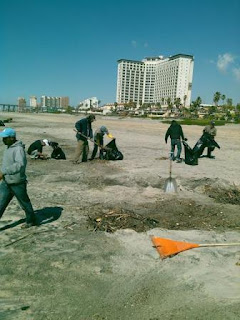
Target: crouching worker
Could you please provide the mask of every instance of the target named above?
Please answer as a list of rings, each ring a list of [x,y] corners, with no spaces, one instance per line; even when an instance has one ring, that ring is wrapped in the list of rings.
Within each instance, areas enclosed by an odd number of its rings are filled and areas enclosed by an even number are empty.
[[[108,129],[104,126],[102,126],[96,130],[94,134],[94,147],[91,158],[88,160],[93,160],[97,153],[99,147],[100,149],[99,159],[103,159],[103,154],[104,148],[103,143],[104,145],[104,136],[106,133],[109,138],[113,138],[113,136],[109,133]]]
[[[16,130],[9,128],[7,128],[0,132],[0,137],[2,137],[3,142],[7,147],[4,152],[3,156],[2,167],[0,173],[0,219],[8,205],[14,196],[16,197],[20,205],[25,212],[26,216],[26,224],[22,227],[30,227],[36,224],[36,217],[30,201],[29,197],[27,193],[27,180],[25,172],[26,168],[27,161],[24,146],[21,141],[16,140]]]
[[[49,156],[48,155],[43,153],[43,147],[46,146],[50,146],[50,141],[46,139],[42,139],[44,140],[37,140],[30,145],[27,152],[33,160],[34,159],[40,159],[45,160],[49,158]]]

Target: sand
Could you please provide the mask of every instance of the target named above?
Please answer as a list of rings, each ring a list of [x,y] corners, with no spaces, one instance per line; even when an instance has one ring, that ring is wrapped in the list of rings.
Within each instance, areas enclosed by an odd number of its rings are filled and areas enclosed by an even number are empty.
[[[17,130],[19,140],[23,141],[27,148],[34,140],[46,138],[59,143],[66,154],[67,160],[34,161],[28,158],[28,192],[35,210],[42,221],[42,226],[21,230],[24,214],[15,199],[11,202],[0,221],[0,258],[1,264],[0,319],[30,320],[101,320],[216,319],[239,319],[240,309],[240,247],[217,247],[192,249],[162,261],[150,239],[151,235],[195,243],[225,243],[240,242],[240,199],[233,199],[234,192],[240,188],[239,152],[240,125],[228,125],[217,127],[217,141],[222,148],[214,150],[215,159],[201,158],[198,166],[173,163],[173,177],[177,180],[178,194],[164,193],[163,186],[169,175],[169,160],[163,160],[168,157],[169,147],[163,140],[168,126],[157,120],[104,117],[98,116],[93,128],[105,125],[116,138],[117,146],[124,156],[124,161],[93,161],[76,165],[71,164],[76,144],[74,124],[83,115],[67,115],[0,113],[0,119],[13,118],[13,122],[9,125]],[[138,221],[125,229],[116,228],[110,233],[94,228],[95,218],[118,213],[127,216],[132,215],[157,222],[143,225]],[[189,144],[192,148],[201,135],[203,127],[197,126],[182,126]],[[0,145],[0,164],[5,145]],[[43,147],[46,152],[51,153],[51,147]]]

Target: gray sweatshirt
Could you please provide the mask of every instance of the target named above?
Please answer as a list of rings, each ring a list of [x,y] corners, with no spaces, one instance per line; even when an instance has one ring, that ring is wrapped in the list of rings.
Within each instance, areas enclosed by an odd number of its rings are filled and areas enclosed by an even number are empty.
[[[4,176],[4,179],[7,184],[18,184],[26,181],[26,173],[25,175],[27,161],[24,146],[21,141],[16,141],[15,143],[5,149],[3,156],[2,166],[1,171]]]

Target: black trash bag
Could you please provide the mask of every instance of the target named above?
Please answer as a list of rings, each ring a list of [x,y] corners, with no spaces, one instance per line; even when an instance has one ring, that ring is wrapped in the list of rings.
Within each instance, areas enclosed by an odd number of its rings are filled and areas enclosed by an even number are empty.
[[[184,147],[185,155],[185,164],[190,165],[198,165],[198,157],[197,155],[193,150],[188,144],[186,141],[182,141]]]
[[[210,148],[211,151],[213,151],[215,147],[219,148],[220,150],[220,147],[216,141],[214,139],[209,133],[204,132],[202,136],[200,138],[195,145],[193,149],[193,152],[197,155],[198,159],[202,154],[204,150],[206,147]]]
[[[105,146],[106,150],[103,150],[103,152],[102,159],[107,160],[123,160],[123,155],[118,149],[116,145],[116,139],[114,139],[111,141]]]
[[[0,121],[0,126],[5,126],[4,122],[1,120]]]
[[[66,156],[65,154],[57,142],[52,142],[51,140],[50,145],[53,149],[52,153],[51,154],[51,158],[59,160],[66,160]]]

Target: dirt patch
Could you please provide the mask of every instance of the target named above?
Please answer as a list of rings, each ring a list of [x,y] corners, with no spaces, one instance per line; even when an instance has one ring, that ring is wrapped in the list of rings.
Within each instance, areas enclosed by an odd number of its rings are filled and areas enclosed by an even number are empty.
[[[211,198],[215,199],[217,202],[222,203],[232,204],[239,205],[240,203],[240,188],[236,186],[233,185],[228,188],[214,187],[210,185],[206,185],[204,189],[205,193]]]
[[[237,206],[233,207],[231,211],[235,210],[236,214],[228,214],[228,208],[216,205],[201,204],[191,199],[180,199],[173,197],[169,199],[157,200],[154,204],[150,203],[140,206],[132,207],[130,210],[122,207],[111,207],[107,209],[99,206],[91,208],[91,215],[88,215],[87,226],[91,231],[99,231],[114,232],[120,229],[132,229],[137,232],[143,232],[157,227],[175,230],[189,230],[193,229],[204,230],[214,230],[218,231],[229,230],[240,230],[239,221],[237,212],[240,208]]]
[[[90,228],[94,231],[103,231],[112,233],[120,229],[132,229],[138,232],[144,232],[148,230],[156,227],[159,225],[159,221],[153,218],[149,217],[144,217],[133,212],[127,211],[120,208],[116,208],[102,215],[98,215],[94,217],[88,217],[88,224]]]

